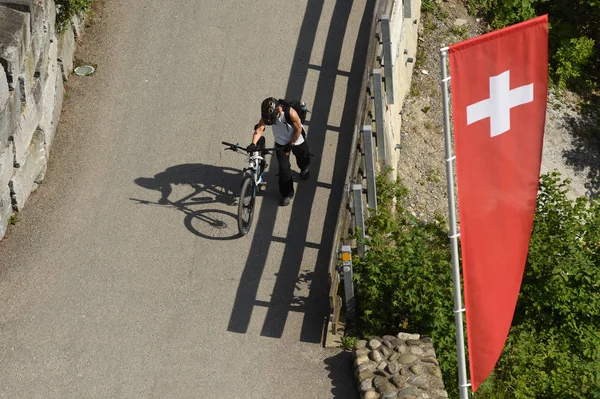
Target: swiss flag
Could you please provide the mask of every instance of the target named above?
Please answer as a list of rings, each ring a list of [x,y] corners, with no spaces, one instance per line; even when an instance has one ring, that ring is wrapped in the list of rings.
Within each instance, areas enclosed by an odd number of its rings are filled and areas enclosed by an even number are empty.
[[[473,392],[490,375],[501,353],[511,325],[523,275],[533,223],[539,179],[545,118],[548,78],[548,16],[543,16],[454,45],[449,47],[452,91],[459,213],[470,368]]]

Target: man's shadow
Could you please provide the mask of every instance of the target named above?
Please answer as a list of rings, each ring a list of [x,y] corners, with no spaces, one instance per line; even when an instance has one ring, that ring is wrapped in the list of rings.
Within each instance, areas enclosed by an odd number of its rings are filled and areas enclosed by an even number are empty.
[[[156,200],[150,200],[130,198],[140,204],[168,206],[181,211],[186,215],[184,222],[187,229],[194,234],[200,237],[216,240],[226,240],[238,238],[239,234],[237,227],[237,202],[242,174],[241,170],[228,167],[219,167],[197,163],[192,164],[183,164],[170,167],[152,177],[141,177],[134,179],[135,183],[141,187],[158,192],[160,197]],[[174,186],[189,186],[184,196],[180,198],[175,198]],[[223,204],[232,208],[225,211],[222,206],[213,209],[197,208],[208,204]]]

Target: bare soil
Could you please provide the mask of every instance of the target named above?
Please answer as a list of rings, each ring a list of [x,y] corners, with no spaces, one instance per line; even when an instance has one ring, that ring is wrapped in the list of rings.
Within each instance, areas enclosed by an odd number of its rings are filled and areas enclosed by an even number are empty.
[[[430,220],[437,214],[448,215],[445,161],[445,144],[443,131],[442,96],[440,81],[440,49],[451,44],[486,33],[491,29],[482,20],[469,15],[461,0],[447,1],[432,1],[433,9],[422,13],[419,31],[418,47],[411,89],[403,106],[401,135],[402,143],[401,156],[398,166],[398,174],[409,191],[409,201],[412,212],[421,219]],[[571,178],[570,197],[585,196],[592,198],[600,194],[600,145],[598,141],[598,110],[593,110],[583,115],[579,106],[583,100],[572,93],[564,91],[558,93],[554,89],[549,92],[542,167],[542,173],[558,170],[563,177]]]

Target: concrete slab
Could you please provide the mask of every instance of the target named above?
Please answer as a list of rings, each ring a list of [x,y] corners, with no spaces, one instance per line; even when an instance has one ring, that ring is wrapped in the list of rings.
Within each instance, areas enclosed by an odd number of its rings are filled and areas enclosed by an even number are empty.
[[[7,77],[4,69],[0,64],[0,108],[6,107],[5,106],[9,99],[9,89]]]
[[[62,77],[64,82],[67,82],[72,72],[74,67],[73,62],[74,53],[75,49],[75,36],[73,30],[70,28],[68,28],[59,36],[58,41],[58,60],[61,67]]]
[[[4,147],[8,141],[14,134],[17,128],[18,122],[21,116],[21,112],[22,108],[20,99],[18,99],[18,93],[15,91],[10,91],[8,100],[3,107],[0,107],[0,148]]]
[[[32,139],[41,118],[40,110],[38,109],[37,105],[34,101],[30,101],[24,108],[24,112],[21,116],[18,122],[17,127],[12,138],[15,148],[15,167],[17,167],[25,162],[28,155]]]
[[[11,201],[10,189],[8,185],[4,186],[0,186],[0,238],[3,238],[6,234],[9,224],[10,219],[14,212]]]
[[[42,102],[42,114],[39,123],[39,128],[43,133],[46,146],[46,150],[49,154],[54,138],[56,132],[62,109],[64,93],[64,89],[61,70],[56,60],[49,67],[49,74],[47,79]],[[56,52],[57,44],[53,43],[54,52]]]
[[[37,131],[32,140],[23,162],[18,169],[16,167],[9,183],[15,206],[17,210],[23,210],[28,199],[31,193],[36,189],[43,179],[46,170],[47,162],[45,147],[42,133]]]
[[[11,178],[13,173],[13,162],[14,156],[13,151],[13,143],[9,142],[7,146],[3,147],[0,153],[0,188],[4,187],[8,187]]]
[[[17,83],[17,78],[23,68],[25,60],[24,58],[30,41],[30,18],[28,13],[16,10],[5,5],[0,5],[0,41],[3,45],[0,49],[0,63],[3,65],[8,78],[9,85],[12,90]]]

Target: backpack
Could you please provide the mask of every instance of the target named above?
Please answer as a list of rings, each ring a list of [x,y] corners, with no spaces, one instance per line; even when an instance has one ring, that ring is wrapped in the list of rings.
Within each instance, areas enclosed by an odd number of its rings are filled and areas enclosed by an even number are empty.
[[[282,106],[284,110],[284,114],[287,121],[289,125],[290,120],[290,116],[289,109],[292,108],[294,109],[300,118],[302,124],[304,125],[307,114],[311,112],[306,106],[306,105],[303,101],[295,100],[291,100],[279,99],[278,101]]]

